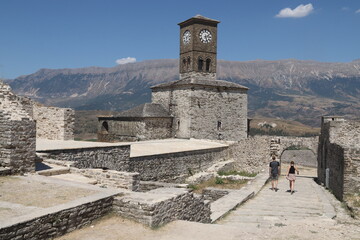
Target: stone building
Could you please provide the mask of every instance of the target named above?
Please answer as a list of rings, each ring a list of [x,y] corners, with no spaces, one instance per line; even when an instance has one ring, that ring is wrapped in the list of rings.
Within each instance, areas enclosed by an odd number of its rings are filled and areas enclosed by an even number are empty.
[[[325,184],[334,194],[340,200],[346,199],[346,197],[360,192],[360,121],[348,121],[341,117],[330,116],[322,117],[321,131],[318,148],[318,177],[319,181]]]
[[[98,136],[98,140],[107,142],[124,141],[134,141],[154,139],[171,138],[171,132],[172,118],[169,113],[165,110],[163,106],[159,104],[146,103],[137,107],[120,113],[114,116],[110,116],[98,117],[99,123]]]
[[[137,140],[148,139],[155,139],[172,137],[183,138],[211,139],[216,140],[231,140],[235,141],[246,138],[248,129],[247,112],[247,88],[243,86],[233,83],[216,79],[217,37],[217,24],[220,22],[198,15],[178,24],[180,27],[180,45],[179,72],[180,80],[162,84],[152,87],[152,103],[162,105],[168,116],[172,117],[171,124],[165,123],[161,123],[159,119],[155,125],[167,126],[169,135],[165,134],[158,135],[150,133],[144,138]],[[135,128],[133,124],[126,123],[132,116],[126,114],[127,119],[115,118],[111,116],[106,117],[104,116],[99,117],[99,140],[114,139],[110,135],[124,136],[130,133],[134,136],[138,136],[145,135],[141,132],[135,133],[136,129],[143,130],[143,128]],[[108,129],[103,125],[105,121],[107,123]],[[124,121],[121,125],[118,121]],[[122,125],[114,129],[110,128]],[[166,121],[170,120],[168,117]]]

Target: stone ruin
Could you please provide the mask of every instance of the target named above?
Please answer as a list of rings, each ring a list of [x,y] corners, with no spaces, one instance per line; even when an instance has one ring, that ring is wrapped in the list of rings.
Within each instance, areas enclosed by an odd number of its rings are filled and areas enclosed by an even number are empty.
[[[8,85],[0,81],[0,160],[1,174],[15,174],[35,171],[36,147],[36,138],[63,140],[72,140],[74,136],[73,134],[74,124],[74,111],[71,109],[67,109],[51,107],[46,107],[31,100],[30,98],[18,96],[13,93]]]

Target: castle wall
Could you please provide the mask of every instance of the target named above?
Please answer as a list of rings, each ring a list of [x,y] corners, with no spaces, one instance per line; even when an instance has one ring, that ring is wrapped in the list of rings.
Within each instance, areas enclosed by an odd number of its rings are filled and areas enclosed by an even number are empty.
[[[146,156],[132,157],[130,158],[128,171],[140,173],[140,179],[143,181],[161,181],[182,183],[185,179],[193,174],[207,169],[217,162],[228,159],[228,154],[227,147],[223,147],[219,148],[216,148],[192,151],[179,152]]]
[[[270,161],[272,155],[276,155],[279,161],[281,160],[281,156],[285,149],[291,146],[296,146],[307,147],[311,149],[317,148],[318,142],[318,137],[298,137],[276,136],[254,136],[246,139],[243,139],[237,142],[235,142],[229,146],[229,152],[230,156],[234,159],[236,169],[245,171],[250,172],[258,172],[266,168]]]
[[[123,146],[97,147],[81,148],[75,149],[71,149],[51,150],[37,151],[40,153],[47,153],[48,158],[57,160],[74,162],[73,166],[77,168],[106,168],[111,170],[124,171],[128,171],[128,163],[130,155],[130,145],[125,145]]]
[[[134,141],[156,139],[160,139],[171,138],[171,134],[172,118],[130,118],[124,119],[110,118],[108,119],[104,118],[100,118],[98,126],[98,141],[108,142],[127,141]],[[104,128],[104,121],[107,125],[107,129]]]
[[[360,191],[360,121],[347,121],[342,118],[336,117],[323,117],[321,129],[321,134],[319,139],[318,156],[318,177],[319,181],[327,185],[328,188],[332,190],[335,196],[341,200],[348,194],[352,194]]]
[[[43,139],[56,140],[74,140],[74,123],[75,113],[73,109],[67,108],[48,107],[37,105],[39,104],[34,104],[33,109],[33,117],[36,121],[37,134],[37,138]]]

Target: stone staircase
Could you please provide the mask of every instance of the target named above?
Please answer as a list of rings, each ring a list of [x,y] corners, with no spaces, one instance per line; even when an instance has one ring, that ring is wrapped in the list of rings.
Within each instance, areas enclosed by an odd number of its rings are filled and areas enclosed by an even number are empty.
[[[313,220],[318,221],[334,218],[336,215],[334,207],[330,203],[326,196],[322,191],[325,191],[317,185],[312,178],[306,177],[298,177],[295,186],[295,192],[292,196],[289,191],[289,183],[283,176],[279,180],[278,191],[276,192],[271,190],[271,183],[269,183],[260,191],[256,197],[250,200],[232,212],[222,220],[216,223],[229,226],[234,226],[248,230],[254,230],[255,231],[262,228],[270,228],[276,226],[283,226],[290,225],[295,222],[304,220],[309,221]]]

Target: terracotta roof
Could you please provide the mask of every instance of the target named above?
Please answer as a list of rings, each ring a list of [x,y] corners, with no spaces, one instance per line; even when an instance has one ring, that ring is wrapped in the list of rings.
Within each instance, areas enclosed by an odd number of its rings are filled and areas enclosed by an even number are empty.
[[[149,103],[145,103],[145,104],[140,105],[128,110],[120,112],[119,114],[112,116],[115,117],[171,117],[171,116],[165,108],[160,104]]]

